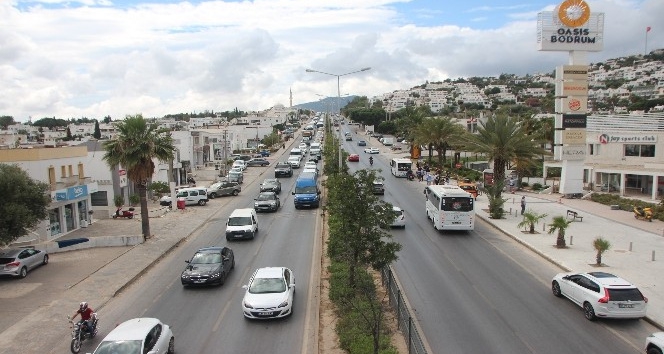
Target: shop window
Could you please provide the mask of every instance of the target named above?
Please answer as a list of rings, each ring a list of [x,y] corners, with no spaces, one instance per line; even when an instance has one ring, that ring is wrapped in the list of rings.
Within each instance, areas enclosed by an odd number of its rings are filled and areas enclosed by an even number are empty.
[[[639,156],[639,145],[627,144],[625,144],[624,147],[624,156]]]
[[[641,157],[655,157],[655,145],[641,145]]]
[[[624,156],[649,157],[655,157],[655,145],[644,145],[628,144],[624,144]]]
[[[90,194],[91,200],[91,206],[109,206],[108,199],[108,192],[106,191],[99,191]]]

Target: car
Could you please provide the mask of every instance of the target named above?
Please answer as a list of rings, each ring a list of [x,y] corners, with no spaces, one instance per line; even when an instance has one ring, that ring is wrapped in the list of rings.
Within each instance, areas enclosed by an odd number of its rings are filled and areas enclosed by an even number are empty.
[[[307,144],[303,142],[304,143],[300,143],[298,147],[301,151],[302,149],[303,154],[306,154],[308,147],[308,145]]]
[[[404,210],[399,207],[395,206],[393,206],[393,210],[395,214],[395,219],[391,225],[391,227],[400,228],[405,228],[406,224]]]
[[[366,148],[364,149],[364,153],[375,154],[379,154],[380,152],[378,148],[372,147],[370,148]]]
[[[315,155],[310,155],[309,161],[316,163],[319,162],[322,158],[323,157],[319,154],[313,154]]]
[[[274,176],[277,177],[292,177],[293,175],[293,170],[291,164],[287,162],[278,162],[275,166]]]
[[[346,141],[352,141],[352,136],[350,135],[346,135],[345,138]]]
[[[243,171],[246,169],[247,165],[246,166],[246,162],[247,161],[239,159],[241,160],[235,160],[232,165],[232,168],[239,168]]]
[[[178,190],[176,196],[176,200],[181,198],[185,200],[185,205],[197,205],[204,206],[209,200],[207,190],[206,188],[198,187],[193,187],[189,188],[182,188]],[[160,198],[160,206],[172,206],[171,195],[167,195]]]
[[[190,260],[186,260],[187,265],[181,274],[181,282],[183,286],[206,285],[213,285],[211,284],[223,285],[230,272],[235,268],[234,253],[229,247],[208,247],[197,250]]]
[[[373,194],[380,195],[384,195],[385,191],[385,187],[383,181],[381,180],[374,180],[373,183]]]
[[[269,191],[271,192],[261,192],[255,200],[254,204],[254,208],[257,212],[264,211],[271,211],[276,212],[280,207],[280,200],[275,192]]]
[[[33,248],[9,248],[0,250],[0,275],[7,275],[15,277],[24,278],[27,276],[28,272],[39,266],[48,264],[49,260],[49,256],[47,252]]]
[[[269,157],[270,155],[270,151],[265,149],[264,149],[260,151],[260,155],[263,157]]]
[[[273,192],[277,194],[281,193],[281,183],[278,179],[274,178],[275,179],[265,179],[261,185],[260,186],[260,192]]]
[[[558,273],[553,277],[551,288],[554,296],[561,297],[566,297],[583,308],[585,318],[592,321],[598,318],[641,318],[646,316],[647,304],[648,300],[637,287],[623,279],[607,272],[590,272],[586,273]]]
[[[288,158],[288,162],[294,170],[300,168],[301,158],[301,156],[292,155]]]
[[[246,166],[267,166],[271,163],[269,161],[263,158],[252,158],[252,159],[246,162]]]
[[[223,181],[217,182],[211,185],[207,189],[207,194],[209,199],[213,199],[217,197],[230,195],[237,196],[241,190],[241,187],[238,182],[233,182],[227,180]]]
[[[317,163],[314,161],[307,161],[304,166],[304,168],[312,168],[317,170]]]
[[[243,173],[241,169],[231,169],[228,173],[226,177],[227,180],[232,182],[236,182],[240,184],[244,183],[243,182]]]
[[[664,332],[656,332],[646,337],[645,348],[645,354],[662,354],[664,351]]]
[[[366,146],[366,141],[364,140],[359,140],[357,144],[359,146]]]
[[[357,154],[350,154],[348,157],[348,161],[351,162],[359,162],[360,158],[361,157]]]
[[[248,284],[243,286],[245,290],[245,294],[242,301],[242,311],[246,319],[258,319],[281,318],[292,315],[293,305],[295,290],[295,281],[293,272],[289,268],[283,267],[267,267],[257,269],[251,277]]]
[[[94,354],[123,353],[166,353],[171,354],[175,353],[174,336],[170,327],[159,320],[160,319],[143,317],[145,318],[136,318],[128,320],[118,325],[102,340],[93,353]]]

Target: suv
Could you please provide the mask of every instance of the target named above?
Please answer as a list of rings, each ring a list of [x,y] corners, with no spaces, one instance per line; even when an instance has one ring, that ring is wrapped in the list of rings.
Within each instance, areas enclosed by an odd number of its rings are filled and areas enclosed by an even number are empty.
[[[586,319],[593,321],[599,317],[606,318],[641,318],[646,316],[647,298],[640,292],[638,288],[625,280],[609,273],[601,272],[591,272],[587,273],[560,273],[554,276],[551,287],[553,294],[558,297],[565,296],[583,308]]]
[[[385,191],[385,187],[383,181],[379,180],[374,180],[373,183],[373,194],[380,195],[384,195]]]
[[[278,162],[275,167],[274,176],[277,177],[292,177],[293,175],[292,165],[286,162]]]
[[[185,201],[185,205],[198,205],[203,206],[209,201],[206,188],[195,187],[193,188],[185,188],[179,189],[176,195],[176,199],[183,198]],[[163,196],[160,200],[160,205],[165,206],[172,206],[172,203],[170,195],[166,195],[168,196]]]
[[[236,182],[226,181],[222,181],[213,184],[207,188],[207,191],[209,199],[213,199],[219,196],[232,195],[237,196],[241,190],[240,184]]]

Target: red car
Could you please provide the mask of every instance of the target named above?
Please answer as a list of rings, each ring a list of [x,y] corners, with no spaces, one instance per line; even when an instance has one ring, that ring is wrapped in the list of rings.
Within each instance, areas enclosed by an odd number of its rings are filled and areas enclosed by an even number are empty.
[[[351,162],[359,162],[360,158],[361,157],[357,154],[350,154],[348,158],[348,161]]]

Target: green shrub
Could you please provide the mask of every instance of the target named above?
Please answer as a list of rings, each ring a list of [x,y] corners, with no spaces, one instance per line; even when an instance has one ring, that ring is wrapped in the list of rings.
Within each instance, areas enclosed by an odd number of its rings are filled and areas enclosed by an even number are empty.
[[[528,187],[529,185],[529,183],[525,181],[522,181],[521,183],[521,187]]]
[[[155,181],[150,184],[149,189],[151,191],[157,193],[169,193],[170,189],[168,183],[160,181]]]
[[[532,189],[536,191],[542,190],[542,184],[538,183],[533,183]]]
[[[114,198],[114,205],[119,208],[119,207],[123,206],[125,202],[124,200],[124,196],[122,195],[116,195]]]
[[[134,206],[140,203],[140,196],[137,194],[131,194],[129,197],[129,201],[130,205]]]

